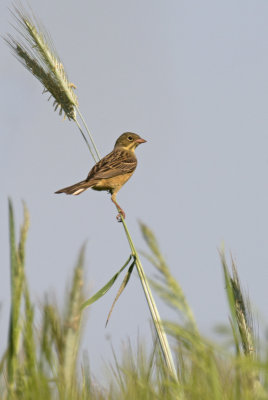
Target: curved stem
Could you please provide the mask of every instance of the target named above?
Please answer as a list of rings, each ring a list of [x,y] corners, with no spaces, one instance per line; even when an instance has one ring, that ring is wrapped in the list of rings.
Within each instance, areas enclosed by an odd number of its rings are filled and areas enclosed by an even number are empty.
[[[97,148],[91,133],[88,128],[86,123],[78,107],[76,105],[75,107],[76,109],[78,114],[80,117],[88,134],[89,137],[94,149],[97,156],[98,162],[101,158],[100,154]],[[94,155],[93,157],[96,162]]]
[[[78,121],[77,120],[76,118],[75,120],[74,120],[77,125],[79,130],[80,130],[80,132],[82,135],[89,150],[95,162],[96,164],[98,160],[97,158],[96,160],[96,157],[93,152],[87,139],[85,136],[83,131]]]

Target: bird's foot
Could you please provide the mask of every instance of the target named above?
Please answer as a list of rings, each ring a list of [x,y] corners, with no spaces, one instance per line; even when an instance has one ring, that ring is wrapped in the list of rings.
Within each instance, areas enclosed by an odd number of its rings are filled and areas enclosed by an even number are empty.
[[[116,218],[118,222],[122,222],[122,216],[124,220],[126,216],[124,211],[120,208],[119,211],[119,213],[116,217]]]
[[[126,216],[124,211],[123,210],[116,201],[114,197],[114,195],[112,195],[111,199],[112,201],[116,206],[119,213],[116,218],[118,222],[122,222],[122,217],[124,220]]]

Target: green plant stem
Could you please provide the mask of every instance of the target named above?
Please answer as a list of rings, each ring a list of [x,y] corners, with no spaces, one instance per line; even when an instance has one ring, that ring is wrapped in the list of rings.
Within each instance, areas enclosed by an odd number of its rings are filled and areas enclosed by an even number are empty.
[[[89,143],[83,131],[81,126],[77,120],[77,119],[74,120],[76,124],[77,125],[80,132],[81,133],[86,144],[96,164],[98,161],[98,160],[93,152]]]
[[[78,114],[80,117],[87,132],[94,149],[97,157],[98,162],[101,158],[100,154],[95,143],[92,135],[88,128],[86,123],[84,119],[82,114],[77,106],[75,106],[76,109]],[[97,162],[94,156],[93,157],[96,163]],[[83,136],[85,135],[82,132]],[[92,152],[91,153],[92,155]]]
[[[164,330],[158,310],[151,291],[149,285],[148,281],[144,272],[139,256],[129,232],[124,217],[121,218],[123,225],[124,229],[133,255],[136,261],[136,266],[138,273],[144,292],[149,308],[160,345],[164,358],[165,362],[167,366],[171,376],[176,380],[178,379],[170,348],[165,331]]]

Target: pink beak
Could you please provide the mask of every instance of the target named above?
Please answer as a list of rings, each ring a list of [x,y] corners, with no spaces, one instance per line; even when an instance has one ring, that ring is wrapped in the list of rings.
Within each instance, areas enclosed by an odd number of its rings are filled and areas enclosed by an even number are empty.
[[[145,139],[140,138],[135,141],[135,142],[139,144],[147,142]]]

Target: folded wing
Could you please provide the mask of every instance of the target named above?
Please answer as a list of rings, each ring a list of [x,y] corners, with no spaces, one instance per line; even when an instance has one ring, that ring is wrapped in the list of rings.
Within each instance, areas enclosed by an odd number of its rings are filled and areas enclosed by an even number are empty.
[[[129,153],[131,152],[121,150],[117,150],[110,153],[96,164],[90,171],[86,180],[87,181],[94,179],[106,179],[114,177],[120,175],[133,173],[137,165],[137,160],[135,154]]]

